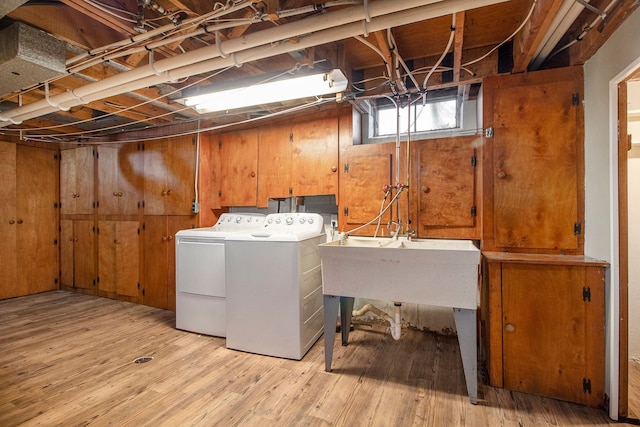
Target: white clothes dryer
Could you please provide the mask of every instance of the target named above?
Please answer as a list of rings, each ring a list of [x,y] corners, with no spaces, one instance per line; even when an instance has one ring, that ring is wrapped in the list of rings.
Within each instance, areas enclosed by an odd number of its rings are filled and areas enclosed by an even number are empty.
[[[176,235],[176,328],[197,333],[222,337],[226,337],[225,292],[225,257],[224,242],[227,236],[244,231],[261,229],[266,216],[262,214],[232,213],[223,213],[213,227],[180,230]]]
[[[321,268],[318,245],[326,241],[322,216],[314,213],[279,213],[267,215],[264,223],[259,231],[235,234],[228,237],[225,244],[227,317],[227,348],[265,355],[300,360],[323,333],[323,302]]]

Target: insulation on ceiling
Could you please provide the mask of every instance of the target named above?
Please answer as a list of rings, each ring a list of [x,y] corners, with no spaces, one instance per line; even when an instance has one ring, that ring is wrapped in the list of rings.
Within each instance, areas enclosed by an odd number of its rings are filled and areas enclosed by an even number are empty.
[[[57,39],[49,34],[22,23],[16,22],[0,32],[0,77],[0,96],[43,82],[66,72],[66,46],[65,42]]]

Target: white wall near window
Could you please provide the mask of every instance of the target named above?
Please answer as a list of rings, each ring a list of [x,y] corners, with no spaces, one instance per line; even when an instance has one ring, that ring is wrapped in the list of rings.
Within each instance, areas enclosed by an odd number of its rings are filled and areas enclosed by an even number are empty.
[[[632,135],[633,147],[629,153],[628,168],[628,205],[629,227],[629,348],[629,358],[640,362],[640,264],[636,261],[640,259],[640,116],[640,81],[633,81],[628,83],[628,110],[630,114],[628,124],[628,133]]]

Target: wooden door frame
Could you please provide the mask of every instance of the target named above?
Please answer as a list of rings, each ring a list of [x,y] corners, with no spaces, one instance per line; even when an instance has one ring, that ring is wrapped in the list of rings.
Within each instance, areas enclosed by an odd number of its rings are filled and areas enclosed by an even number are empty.
[[[606,363],[609,377],[608,384],[610,402],[609,407],[609,414],[612,419],[621,420],[626,419],[628,408],[628,234],[626,140],[621,134],[620,122],[626,123],[626,92],[623,100],[619,93],[620,85],[627,81],[640,70],[640,57],[631,63],[609,82],[609,103],[610,117],[609,121],[611,176],[611,220],[612,240],[610,249],[612,262],[609,274],[611,289],[611,300],[608,304],[608,321],[612,323],[608,328]]]

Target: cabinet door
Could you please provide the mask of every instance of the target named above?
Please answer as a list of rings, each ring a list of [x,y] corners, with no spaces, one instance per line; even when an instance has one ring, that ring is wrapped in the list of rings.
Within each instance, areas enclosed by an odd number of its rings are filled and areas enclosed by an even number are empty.
[[[448,229],[450,234],[464,232],[459,229],[468,229],[467,233],[471,235],[475,225],[475,149],[473,145],[473,138],[449,138],[422,141],[418,142],[416,148],[419,161],[417,174],[418,178],[417,186],[419,233],[420,237],[435,236],[442,233],[442,229]]]
[[[489,126],[494,128],[494,135],[491,141],[490,162],[485,170],[486,192],[485,205],[490,211],[485,224],[485,249],[492,250],[491,243],[497,248],[521,248],[541,250],[577,250],[581,241],[575,225],[583,222],[583,188],[579,167],[583,163],[582,112],[582,71],[578,67],[562,70],[552,70],[520,75],[503,76],[486,80],[485,116]]]
[[[74,286],[86,289],[95,289],[96,281],[96,245],[93,221],[89,220],[73,220],[73,258]]]
[[[61,210],[61,214],[89,214],[93,213],[94,199],[94,149],[91,147],[81,147],[73,149],[61,151],[60,178]]]
[[[574,266],[502,264],[503,356],[504,386],[510,389],[596,406],[602,405],[604,396],[604,281],[602,268],[589,268]],[[584,380],[590,383],[590,391],[586,393],[583,387]],[[589,297],[584,296],[583,289],[589,289]]]
[[[290,190],[292,183],[291,158],[291,127],[286,124],[270,125],[260,130],[259,138],[258,157],[258,194],[257,205],[260,207],[267,207],[269,198],[285,198],[290,196]]]
[[[221,162],[221,179],[219,193],[221,206],[256,206],[257,198],[257,182],[258,138],[257,130],[253,129],[244,131],[224,133],[220,135],[220,141],[219,146]]]
[[[183,137],[166,140],[161,140],[145,143],[144,156],[144,190],[145,214],[155,215],[180,214],[187,215],[191,213],[191,204],[194,199],[195,189],[195,158],[196,152],[194,140],[190,137]]]
[[[73,221],[66,219],[60,219],[60,262],[61,284],[66,286],[73,287],[74,285],[74,242]]]
[[[13,297],[17,295],[17,261],[16,254],[17,244],[16,237],[17,233],[16,202],[16,144],[7,142],[0,141],[0,231],[3,241],[0,247],[0,258],[2,261],[2,267],[0,270],[0,299]]]
[[[54,151],[25,146],[17,146],[17,180],[16,203],[18,216],[17,223],[17,249],[18,283],[24,294],[43,292],[57,288],[58,266],[58,235],[56,202],[57,198],[57,179],[58,173],[57,162]]]
[[[337,198],[338,188],[338,118],[329,118],[294,125],[292,132],[293,136],[292,153],[292,181],[293,195],[298,196],[335,194]]]
[[[383,189],[385,185],[392,184],[395,177],[393,156],[394,157],[395,144],[376,144],[349,147],[346,158],[341,170],[341,183],[342,205],[339,210],[341,231],[349,231],[372,220],[380,213],[383,198],[385,193]],[[381,219],[382,225],[378,232],[378,236],[389,234],[386,225],[390,218],[390,212]],[[376,228],[375,224],[357,233],[363,235],[373,235]],[[386,202],[390,201],[390,197]]]
[[[137,213],[140,198],[139,192],[142,187],[142,170],[141,153],[134,143],[121,146],[102,146],[98,148],[98,190],[99,212],[103,214],[119,214],[132,215]]]
[[[168,246],[175,243],[168,237],[167,226],[167,216],[145,216],[143,229],[144,239],[144,261],[143,304],[161,308],[167,308],[168,304]]]
[[[128,296],[138,296],[139,270],[139,238],[137,221],[100,221],[99,226],[98,250],[99,258],[99,287],[101,291]]]

